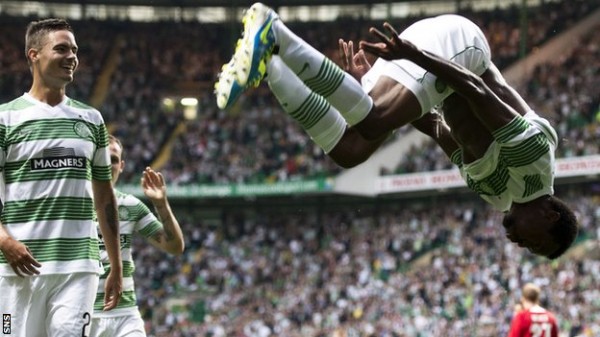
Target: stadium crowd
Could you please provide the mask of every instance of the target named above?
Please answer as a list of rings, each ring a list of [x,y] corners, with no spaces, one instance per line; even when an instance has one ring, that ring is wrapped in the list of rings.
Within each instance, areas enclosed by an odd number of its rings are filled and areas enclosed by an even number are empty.
[[[340,172],[339,168],[326,157],[318,147],[308,140],[303,131],[287,117],[267,90],[256,90],[242,97],[235,115],[219,112],[212,102],[202,108],[201,117],[188,123],[188,131],[180,136],[173,151],[172,158],[164,169],[172,180],[181,184],[198,183],[242,183],[283,181],[309,178],[320,175],[334,175]],[[490,42],[494,61],[502,68],[519,58],[519,17],[517,8],[487,12],[476,12],[466,11],[462,14],[477,22],[483,29]],[[526,51],[529,52],[570,26],[598,5],[598,1],[586,2],[563,2],[547,4],[541,9],[532,10],[529,14]],[[370,38],[366,33],[369,26],[380,26],[380,22],[342,19],[338,22],[313,24],[291,23],[291,28],[311,44],[334,60],[338,60],[337,38],[342,37],[356,41]],[[424,151],[420,148],[414,148],[393,173],[421,171],[453,167],[443,153],[432,146]],[[592,57],[592,63],[580,66],[591,70],[587,81],[597,81],[592,74],[598,61]],[[406,26],[418,19],[410,17],[393,23],[398,27]],[[585,91],[578,93],[582,97],[595,97],[592,86],[588,86]],[[590,101],[585,109],[597,109],[598,103],[596,97],[596,107]],[[588,54],[598,53],[593,44],[589,47]],[[401,137],[409,128],[404,128],[394,136]],[[197,162],[205,163],[206,168],[198,168]],[[586,119],[593,128],[597,121]],[[572,128],[584,129],[586,125],[580,124]],[[572,104],[568,98],[563,100],[568,107]],[[577,136],[583,136],[582,132],[575,131]],[[543,110],[542,115],[551,113]],[[219,143],[213,139],[223,139]]]
[[[185,22],[164,22],[150,23],[81,21],[72,23],[79,35],[81,67],[73,85],[69,87],[69,95],[84,102],[97,101],[111,131],[130,145],[126,150],[127,168],[122,178],[124,182],[137,182],[144,167],[153,163],[178,125],[184,122],[186,130],[176,138],[165,166],[160,168],[174,184],[261,182],[295,180],[340,173],[340,169],[312,143],[301,129],[287,117],[267,90],[252,90],[231,112],[220,111],[216,108],[211,86],[225,57],[230,54],[226,36],[238,36],[229,25]],[[581,43],[591,61],[580,65],[575,53],[568,65],[578,64],[580,71],[555,75],[550,68],[561,65],[549,65],[539,69],[527,88],[527,95],[536,98],[557,101],[555,105],[542,107],[534,101],[533,106],[545,114],[555,115],[550,109],[560,109],[561,116],[572,109],[580,112],[583,117],[575,122],[572,117],[561,119],[560,135],[569,140],[572,150],[563,150],[562,155],[577,153],[576,144],[583,144],[597,133],[597,121],[590,117],[597,111],[597,96],[593,93],[597,80],[594,76],[597,63],[597,38],[591,37],[590,43]],[[599,0],[583,1],[547,2],[540,8],[529,11],[526,53],[572,25],[599,5]],[[462,13],[479,24],[490,40],[494,61],[502,68],[519,58],[519,15],[516,6],[506,9],[483,12],[462,9]],[[0,98],[14,97],[27,88],[27,67],[22,57],[22,41],[18,37],[26,21],[22,18],[2,18],[1,28],[8,33],[0,37],[3,47],[0,53]],[[368,38],[368,27],[382,24],[361,19],[342,18],[334,22],[312,23],[291,23],[292,28],[308,41],[337,61],[337,37],[355,40]],[[198,93],[198,118],[185,121],[181,107],[168,108],[162,104],[163,95],[173,94],[180,85],[194,83],[201,89]],[[427,153],[428,160],[411,155],[394,172],[414,172],[450,166],[437,151],[415,149],[414,153]],[[553,95],[543,90],[548,87],[545,82],[551,80],[562,95]],[[396,27],[406,26],[419,18],[413,17],[394,20]],[[572,76],[568,78],[547,78],[550,76]]]
[[[566,257],[551,263],[533,255],[509,242],[499,222],[501,216],[479,200],[471,199],[452,201],[442,197],[437,200],[397,201],[379,204],[376,209],[367,205],[319,212],[309,209],[297,209],[285,214],[262,212],[257,216],[228,213],[219,226],[211,227],[196,216],[183,222],[183,230],[187,234],[186,251],[181,258],[170,258],[142,245],[136,245],[138,298],[151,335],[158,337],[225,336],[248,337],[289,336],[319,337],[340,336],[401,337],[451,336],[480,337],[506,335],[520,288],[525,282],[534,282],[546,288],[543,304],[558,315],[563,336],[591,337],[600,335],[600,259],[596,258],[600,252],[600,200],[597,185],[582,186],[564,191],[564,198],[575,207],[582,226],[580,237],[584,242]],[[594,253],[586,252],[585,260],[580,250],[589,245],[596,245]]]
[[[247,337],[288,336],[327,337],[331,336],[408,337],[445,336],[498,336],[506,334],[520,285],[531,280],[547,287],[544,305],[558,314],[564,336],[600,336],[600,258],[579,259],[576,254],[552,263],[543,262],[510,243],[498,223],[499,215],[478,201],[457,202],[428,200],[361,209],[349,208],[316,214],[310,211],[254,216],[239,213],[223,215],[217,226],[184,209],[178,210],[186,237],[186,251],[182,257],[167,257],[145,244],[134,242],[138,298],[150,337],[226,336]],[[123,181],[136,183],[143,168],[154,160],[177,125],[185,122],[186,131],[177,137],[163,173],[170,184],[286,181],[341,172],[278,107],[273,97],[260,88],[243,97],[233,111],[218,111],[210,87],[199,93],[198,119],[184,122],[180,108],[169,110],[162,105],[160,93],[182,82],[213,82],[225,55],[230,53],[219,40],[231,34],[230,27],[184,23],[74,22],[80,45],[81,67],[67,95],[88,102],[100,77],[109,76],[100,110],[114,133],[128,145]],[[560,136],[559,157],[599,154],[598,95],[600,38],[591,33],[574,52],[538,68],[522,91],[536,111],[554,120]],[[0,23],[0,99],[15,97],[29,86],[20,35],[26,22],[23,18],[1,18]],[[599,0],[552,2],[530,13],[527,52],[535,48],[599,6]],[[518,15],[514,10],[464,13],[483,27],[491,43],[495,62],[504,68],[519,57]],[[350,25],[345,19],[316,26],[298,23],[294,30],[336,60],[336,38],[366,39],[367,28],[380,22],[355,21]],[[576,206],[582,223],[582,237],[597,245],[600,240],[600,210],[599,185],[566,190],[567,201]],[[414,148],[393,173],[415,172],[452,167],[435,145],[427,148]],[[394,23],[399,27],[417,18],[410,18]]]

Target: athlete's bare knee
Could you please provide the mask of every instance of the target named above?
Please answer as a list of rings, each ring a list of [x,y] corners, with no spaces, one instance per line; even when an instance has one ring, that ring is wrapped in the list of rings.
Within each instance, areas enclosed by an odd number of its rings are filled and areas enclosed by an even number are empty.
[[[357,166],[365,162],[370,156],[362,153],[348,152],[343,150],[339,150],[333,149],[329,154],[330,157],[336,164],[345,169],[349,169]]]

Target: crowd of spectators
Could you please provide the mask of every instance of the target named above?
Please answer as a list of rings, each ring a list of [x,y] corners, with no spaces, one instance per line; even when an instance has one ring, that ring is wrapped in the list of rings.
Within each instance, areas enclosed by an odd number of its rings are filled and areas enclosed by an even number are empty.
[[[164,168],[169,179],[177,184],[210,183],[247,183],[285,181],[310,178],[321,175],[336,175],[341,171],[279,107],[271,94],[264,86],[243,96],[233,113],[220,112],[214,105],[211,94],[207,93],[200,110],[201,114],[197,120],[188,122],[186,132],[181,134],[175,143],[170,160]],[[512,7],[505,10],[496,10],[488,12],[474,12],[466,10],[462,13],[479,24],[489,38],[495,61],[501,68],[520,58],[519,9]],[[522,52],[529,52],[571,25],[598,5],[597,1],[587,2],[567,2],[549,3],[528,13],[527,43]],[[321,23],[317,25],[302,23],[290,23],[291,28],[311,44],[334,60],[338,57],[336,39],[342,37],[352,40],[368,39],[368,27],[381,24],[365,20],[343,18],[333,22]],[[393,173],[415,172],[453,167],[444,154],[430,143],[425,150],[419,147],[412,149]],[[400,29],[420,18],[411,17],[393,21]],[[399,137],[409,128],[405,128],[395,135]],[[588,91],[593,90],[594,86],[588,86]],[[586,126],[578,125],[581,130]],[[592,64],[587,68],[594,69]]]
[[[212,96],[209,92],[200,110],[201,114],[197,120],[188,122],[188,131],[180,135],[173,149],[171,158],[164,170],[172,181],[178,184],[209,183],[247,183],[285,181],[310,178],[321,175],[336,175],[341,171],[279,107],[264,85],[261,89],[252,91],[242,97],[233,114],[220,111],[215,107]],[[465,10],[462,14],[470,18],[480,25],[489,39],[495,61],[501,68],[520,58],[519,10],[516,6],[508,9],[485,12],[476,12]],[[527,53],[556,35],[598,6],[598,1],[549,3],[528,13],[527,42],[522,52]],[[343,18],[333,22],[327,22],[316,25],[303,23],[288,23],[295,32],[335,61],[338,60],[337,38],[341,37],[351,40],[369,39],[367,27],[378,26],[382,23],[365,20]],[[410,172],[453,167],[442,152],[432,146],[424,151],[420,148],[413,149],[395,172]],[[394,20],[396,27],[402,28],[419,19],[417,16]],[[409,128],[405,128],[395,135],[399,137]],[[414,164],[414,160],[422,164]]]
[[[121,181],[136,183],[144,167],[155,161],[178,125],[184,122],[186,130],[176,138],[172,148],[166,148],[171,155],[161,168],[171,183],[183,185],[201,183],[265,183],[336,175],[341,171],[281,109],[264,85],[242,97],[241,101],[232,111],[218,111],[211,88],[222,65],[230,56],[234,39],[238,38],[239,30],[231,25],[187,22],[158,22],[154,23],[73,21],[80,47],[80,69],[67,95],[85,102],[98,99],[92,95],[106,97],[97,104],[112,132],[122,139],[126,148],[127,166]],[[549,2],[528,12],[526,43],[523,52],[528,52],[572,25],[599,5],[599,0],[578,1]],[[520,13],[517,7],[483,12],[461,8],[461,13],[478,23],[489,38],[495,62],[502,68],[520,57]],[[29,18],[3,18],[1,25],[4,35],[0,37],[3,47],[0,53],[0,98],[5,101],[19,95],[29,87],[28,67],[23,58],[23,31]],[[351,40],[369,39],[368,27],[382,24],[362,18],[341,18],[332,22],[309,23],[293,22],[288,23],[298,34],[335,61],[338,57],[336,40],[341,37]],[[177,95],[177,88],[187,84],[197,85],[199,102],[197,119],[184,121],[181,107],[168,108],[161,103],[164,96]],[[597,49],[592,49],[593,43],[587,50],[592,62],[579,66],[582,71],[569,74],[572,78],[557,82],[557,86],[569,85],[577,79],[580,86],[589,92],[594,89],[594,66],[597,62]],[[427,149],[427,160],[419,158],[420,165],[406,159],[394,172],[413,172],[450,166],[444,156],[434,150]],[[598,131],[571,121],[568,138],[572,144],[583,144]],[[562,110],[569,108],[589,109],[594,102],[582,101],[577,107],[566,94],[553,97]],[[545,74],[554,72],[540,69],[527,92],[535,96],[534,88],[547,88]],[[393,19],[395,26],[401,29],[420,17]],[[106,77],[110,79],[104,91],[93,92],[94,88],[103,87],[97,82]],[[580,91],[578,97],[585,98],[587,91]],[[413,154],[423,154],[422,149],[415,149]],[[579,74],[588,75],[587,80],[581,80]],[[591,112],[582,112],[588,117]]]
[[[459,202],[404,200],[375,207],[348,207],[327,211],[304,210],[281,214],[248,215],[242,211],[224,214],[215,224],[183,208],[176,211],[182,219],[187,249],[182,257],[169,257],[138,241],[134,242],[139,304],[151,337],[225,336],[248,337],[287,336],[328,337],[332,336],[407,337],[444,336],[498,336],[506,333],[519,286],[531,280],[546,287],[545,306],[558,313],[564,336],[600,336],[600,258],[579,259],[576,255],[551,263],[541,261],[507,241],[498,222],[500,216],[477,199]],[[179,82],[213,82],[221,64],[230,56],[231,27],[188,23],[74,22],[80,49],[81,66],[67,95],[88,102],[113,50],[117,56],[101,111],[113,132],[124,140],[127,165],[122,180],[136,183],[142,168],[153,161],[176,126],[183,122],[181,110],[167,111],[161,103],[162,92],[171,90]],[[198,119],[185,122],[187,130],[176,139],[169,162],[162,170],[171,184],[281,181],[336,174],[340,171],[280,108],[264,86],[245,95],[232,111],[217,110],[211,90],[200,91]],[[598,154],[598,137],[599,37],[591,35],[571,54],[538,68],[522,91],[535,110],[553,119],[562,140],[559,156]],[[0,98],[3,103],[29,89],[29,72],[22,50],[26,18],[1,18],[0,23]],[[598,7],[597,0],[551,2],[529,13],[526,53]],[[518,13],[513,10],[463,13],[478,23],[490,39],[495,62],[504,67],[519,57]],[[335,22],[316,25],[292,23],[293,29],[332,58],[337,58],[336,38],[365,39],[368,26],[381,24],[360,20],[341,19]],[[600,213],[597,185],[566,192],[566,199],[577,208],[586,242],[598,245]],[[434,145],[426,149],[414,148],[398,173],[450,168],[450,164]],[[399,28],[418,18],[407,18],[393,23]]]
[[[595,155],[600,153],[600,145],[596,140],[600,135],[600,96],[597,89],[600,85],[600,37],[596,32],[600,29],[600,25],[594,28],[568,55],[562,55],[555,62],[538,66],[524,91],[535,110],[553,120],[562,141],[557,150],[557,156],[564,157]]]
[[[145,166],[152,164],[178,124],[183,121],[182,109],[179,105],[172,108],[163,105],[163,98],[172,95],[178,100],[176,89],[178,83],[199,82],[212,82],[220,66],[217,60],[222,53],[217,46],[222,45],[221,39],[228,36],[226,26],[194,23],[157,22],[159,23],[116,23],[114,29],[118,46],[118,57],[106,98],[100,109],[111,128],[112,132],[123,140],[127,153],[127,160],[123,180],[137,182]],[[206,101],[211,91],[198,92],[201,101]],[[201,110],[200,115],[206,113]]]
[[[244,213],[243,208],[226,212],[218,225],[209,226],[209,220],[196,215],[183,221],[187,249],[183,256],[175,258],[160,254],[147,245],[134,242],[137,267],[136,278],[140,308],[146,320],[149,334],[156,337],[221,336],[252,337],[284,336],[297,337],[363,336],[374,337],[401,337],[451,336],[480,337],[506,335],[514,305],[518,299],[520,286],[526,282],[535,282],[545,289],[544,305],[558,315],[563,336],[598,336],[600,332],[600,199],[597,184],[563,191],[561,197],[574,206],[581,224],[580,239],[585,240],[565,257],[553,262],[534,256],[509,241],[500,225],[502,214],[493,210],[478,199],[450,200],[446,197],[421,200],[408,199],[380,201],[376,208],[367,201],[364,205],[330,208],[322,204],[319,211],[298,203],[297,208],[287,212],[280,210]],[[185,210],[177,210],[180,217],[185,217]],[[582,250],[595,245],[595,252]]]

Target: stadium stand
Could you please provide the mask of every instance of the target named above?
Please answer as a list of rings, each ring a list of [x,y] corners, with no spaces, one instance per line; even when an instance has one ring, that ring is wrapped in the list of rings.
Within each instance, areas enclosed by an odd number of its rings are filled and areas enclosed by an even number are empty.
[[[176,23],[170,22],[144,23],[91,21],[73,23],[86,45],[80,46],[82,63],[77,80],[68,92],[71,97],[92,103],[100,109],[112,131],[131,146],[126,149],[127,169],[122,181],[136,183],[144,167],[154,163],[176,184],[275,182],[336,175],[342,171],[310,141],[301,129],[285,115],[267,90],[254,90],[230,113],[219,111],[214,103],[211,86],[230,47],[218,37],[231,36],[231,27],[222,24]],[[526,51],[532,51],[598,7],[598,1],[563,1],[545,4],[541,9],[531,10],[528,23]],[[490,40],[495,61],[504,67],[519,57],[519,17],[517,7],[483,13],[465,10],[464,14],[480,24]],[[22,18],[11,18],[1,23],[8,33],[2,38],[4,47],[0,61],[5,71],[0,75],[1,98],[15,97],[27,88],[26,65],[21,61],[22,41],[17,38],[27,21]],[[367,28],[381,23],[372,21],[343,18],[334,22],[293,24],[294,30],[333,59],[337,59],[336,39],[342,36],[354,40],[367,37]],[[197,119],[186,121],[180,108],[166,109],[161,100],[181,87],[202,88],[196,92],[199,102]],[[449,167],[443,156],[427,151],[429,160],[418,159],[421,164],[405,161],[392,170],[381,169],[386,173],[421,171],[428,168]],[[579,131],[598,128],[595,119],[586,118],[589,127],[577,124],[576,137],[591,137],[589,132]],[[585,102],[586,116],[598,111],[592,102]],[[408,25],[418,17],[395,20],[397,27]],[[166,160],[155,161],[160,153],[167,153]],[[405,128],[395,136],[400,137],[411,128]],[[536,84],[532,83],[528,93],[534,95],[531,91]]]
[[[529,281],[541,284],[549,290],[543,304],[558,314],[564,336],[595,336],[600,333],[598,299],[600,285],[599,240],[600,201],[598,194],[599,184],[575,186],[562,192],[575,207],[582,223],[581,242],[567,257],[553,263],[539,259],[510,243],[498,223],[500,215],[478,200],[467,197],[408,198],[363,201],[359,207],[351,202],[344,206],[331,204],[315,197],[291,208],[256,209],[249,212],[224,209],[218,226],[212,226],[208,216],[189,218],[183,226],[188,237],[186,254],[181,258],[168,258],[142,246],[133,247],[139,253],[138,279],[140,306],[148,322],[147,328],[157,337],[188,336],[335,336],[336,331],[343,336],[506,336],[513,306],[519,295],[519,286]]]
[[[498,223],[499,215],[469,194],[429,196],[393,195],[375,198],[352,198],[333,195],[233,200],[174,200],[175,210],[182,220],[187,250],[181,257],[168,257],[138,241],[134,242],[139,305],[151,337],[229,336],[244,337],[283,336],[324,337],[337,336],[400,337],[457,336],[481,337],[506,335],[520,284],[533,281],[549,287],[544,305],[558,314],[563,337],[600,337],[600,186],[597,179],[587,183],[557,186],[557,193],[576,207],[582,227],[579,244],[566,257],[551,263],[534,257],[510,243]],[[170,153],[162,169],[169,183],[176,185],[286,181],[336,175],[341,172],[278,107],[272,96],[263,87],[252,91],[230,112],[217,110],[210,87],[229,49],[221,37],[233,34],[228,25],[166,22],[154,23],[74,21],[81,47],[82,67],[68,95],[96,103],[115,134],[131,147],[126,148],[127,172],[140,172],[164,151]],[[599,154],[599,37],[591,33],[569,55],[557,56],[556,62],[539,66],[522,90],[537,111],[552,117],[563,140],[558,153],[563,157]],[[599,0],[550,2],[529,11],[526,53],[530,53],[599,7]],[[27,18],[1,17],[0,24],[0,97],[3,101],[21,94],[29,85],[21,38]],[[504,69],[520,58],[518,10],[511,8],[489,12],[463,11],[482,26],[490,40],[496,62]],[[365,39],[367,27],[382,23],[344,18],[328,23],[294,23],[294,30],[335,59],[337,38]],[[406,159],[389,174],[445,169],[451,167],[434,145],[425,144],[397,157]],[[179,107],[169,111],[160,100],[182,87],[200,88],[198,119],[186,121]],[[139,173],[122,176],[123,182],[138,183]],[[398,27],[418,18],[405,18],[394,22]],[[182,130],[169,145],[174,130]]]

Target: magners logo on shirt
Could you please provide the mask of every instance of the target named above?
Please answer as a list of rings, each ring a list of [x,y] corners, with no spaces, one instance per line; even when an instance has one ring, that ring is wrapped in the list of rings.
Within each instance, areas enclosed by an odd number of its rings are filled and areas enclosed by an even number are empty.
[[[82,157],[61,157],[57,158],[45,158],[33,159],[31,162],[31,170],[49,169],[76,168],[85,169],[86,165],[86,158]]]
[[[35,158],[30,161],[31,165],[31,170],[40,170],[55,169],[70,168],[85,169],[87,161],[85,157],[77,156],[73,148],[56,147],[56,148],[47,149],[43,151],[43,158]]]

